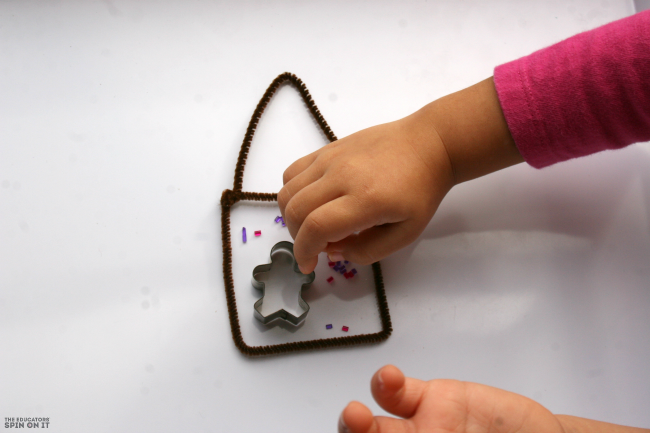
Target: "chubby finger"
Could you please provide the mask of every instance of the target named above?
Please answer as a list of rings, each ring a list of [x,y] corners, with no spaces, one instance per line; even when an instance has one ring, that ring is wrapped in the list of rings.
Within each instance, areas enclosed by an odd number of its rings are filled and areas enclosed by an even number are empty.
[[[327,146],[319,149],[294,161],[283,173],[283,184],[285,185],[290,182],[290,181],[309,167],[310,167],[320,154],[327,149]]]
[[[326,249],[329,242],[337,242],[357,231],[361,231],[376,224],[370,220],[360,207],[359,201],[349,195],[344,195],[326,203],[314,210],[306,216],[295,237],[294,254],[302,273],[309,273],[315,269],[318,259],[318,254]]]
[[[277,199],[279,207],[283,217],[289,228],[291,235],[295,238],[297,230],[305,215],[301,219],[297,220],[296,209],[302,209],[306,207],[302,205],[301,200],[306,199],[311,203],[316,203],[316,207],[325,202],[320,199],[321,190],[326,186],[331,186],[331,184],[319,183],[320,188],[311,188],[310,192],[313,196],[307,195],[302,191],[322,179],[323,174],[322,169],[313,164],[287,182],[278,193]],[[292,203],[288,214],[286,208]],[[300,196],[296,200],[296,194]]]
[[[278,205],[286,221],[285,211],[286,207],[293,197],[305,187],[311,184],[321,178],[322,174],[312,167],[305,170],[296,176],[282,187],[277,196]]]
[[[371,412],[366,406],[359,402],[353,401],[343,410],[339,419],[338,428],[339,433],[404,433],[411,430],[409,425],[410,421],[397,419],[389,417],[374,417]]]
[[[417,237],[419,233],[416,225],[409,220],[372,227],[367,229],[358,234],[354,234],[340,241],[328,244],[326,251],[330,256],[340,260],[341,255],[346,260],[363,265],[368,265],[380,260],[412,243]]]
[[[339,433],[375,433],[377,428],[373,428],[374,418],[371,411],[366,406],[359,402],[353,401],[348,404],[339,417],[338,428]]]
[[[294,194],[285,206],[281,210],[291,236],[295,239],[300,228],[307,216],[315,210],[323,205],[340,197],[342,194],[341,190],[332,183],[322,177],[304,186]],[[312,169],[302,173],[291,181],[286,187],[292,188],[296,185],[301,186],[303,182],[308,181],[306,173]],[[277,199],[280,200],[280,194]]]
[[[388,365],[378,370],[371,380],[371,390],[374,398],[381,408],[392,414],[404,418],[410,418],[415,414],[422,399],[423,394],[426,390],[427,382],[411,378],[406,378],[402,372],[396,367],[392,365]]]

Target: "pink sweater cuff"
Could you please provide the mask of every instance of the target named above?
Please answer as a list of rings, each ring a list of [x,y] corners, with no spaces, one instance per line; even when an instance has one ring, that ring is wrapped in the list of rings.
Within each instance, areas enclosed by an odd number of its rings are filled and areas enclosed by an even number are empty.
[[[620,148],[635,142],[650,140],[650,11],[646,11],[577,35],[527,56],[495,68],[494,80],[499,99],[509,128],[521,154],[530,165],[540,168],[562,161],[609,149]]]

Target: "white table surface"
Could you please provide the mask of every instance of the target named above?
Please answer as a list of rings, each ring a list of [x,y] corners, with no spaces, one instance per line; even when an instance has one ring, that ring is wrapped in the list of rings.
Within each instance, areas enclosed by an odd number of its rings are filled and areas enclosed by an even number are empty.
[[[432,100],[490,76],[494,67],[576,33],[634,13],[632,1],[493,1],[134,2],[106,0],[102,2],[4,1],[0,10],[0,417],[49,417],[52,432],[218,431],[231,432],[334,432],[340,410],[354,398],[381,412],[370,396],[369,379],[377,368],[391,362],[418,379],[453,378],[492,385],[532,397],[554,412],[650,427],[650,152],[646,143],[537,171],[523,164],[453,189],[421,237],[412,246],[382,261],[394,333],[384,344],[259,359],[244,358],[232,343],[224,294],[218,202],[222,189],[231,188],[234,164],[251,112],[273,77],[287,70],[302,78],[339,138],[366,127],[403,117]],[[278,191],[285,165],[323,144],[299,99],[286,87],[275,98],[254,142],[245,183],[247,190]]]

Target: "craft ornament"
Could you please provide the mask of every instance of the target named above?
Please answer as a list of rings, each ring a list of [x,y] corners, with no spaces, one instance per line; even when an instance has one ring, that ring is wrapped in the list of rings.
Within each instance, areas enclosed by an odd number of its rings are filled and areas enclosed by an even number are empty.
[[[248,346],[242,336],[236,301],[232,268],[232,249],[230,231],[230,211],[232,206],[239,201],[277,201],[277,193],[259,193],[242,191],[244,168],[255,131],[264,110],[279,87],[286,83],[296,88],[310,112],[327,138],[332,142],[338,140],[318,109],[304,83],[293,74],[287,72],[276,77],[264,93],[251,118],[241,147],[236,165],[233,189],[224,190],[221,197],[221,222],[223,257],[223,268],[225,291],[232,335],[236,347],[244,354],[248,356],[272,355],[291,352],[381,342],[386,340],[392,333],[392,326],[383,284],[383,279],[379,262],[373,263],[372,267],[377,299],[377,303],[382,330],[375,333],[301,341],[262,346]],[[246,242],[245,229],[243,232],[243,242]]]

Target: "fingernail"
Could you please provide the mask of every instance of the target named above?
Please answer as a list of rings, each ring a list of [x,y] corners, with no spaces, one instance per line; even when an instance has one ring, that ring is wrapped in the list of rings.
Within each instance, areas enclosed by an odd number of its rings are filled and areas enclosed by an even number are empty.
[[[341,261],[345,260],[344,259],[343,255],[339,252],[332,252],[327,254],[329,260],[333,262]]]
[[[379,390],[383,391],[384,389],[384,382],[381,371],[379,371],[379,373],[377,375],[377,379]]]
[[[340,418],[339,416],[338,429],[339,433],[348,433],[350,432],[348,428],[343,420],[343,414],[341,414]]]
[[[306,275],[310,273],[308,272],[307,272],[305,268],[300,265],[298,265],[299,269],[301,272],[302,273]]]

